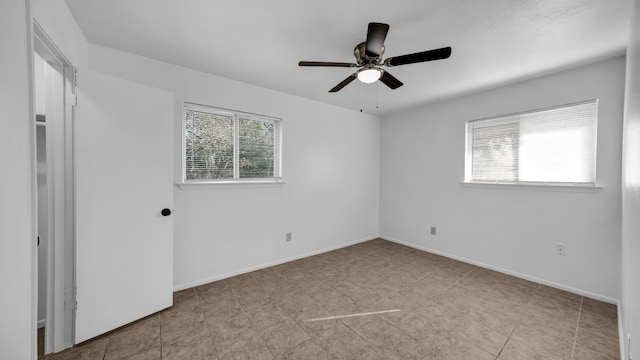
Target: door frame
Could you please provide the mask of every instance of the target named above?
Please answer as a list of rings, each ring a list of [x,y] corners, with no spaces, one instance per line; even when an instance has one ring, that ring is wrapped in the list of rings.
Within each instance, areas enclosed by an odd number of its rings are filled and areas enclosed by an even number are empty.
[[[55,129],[47,128],[47,170],[48,202],[48,220],[47,283],[44,354],[60,351],[75,345],[76,276],[75,271],[75,198],[74,139],[75,108],[77,103],[76,90],[76,71],[74,66],[57,47],[39,24],[33,20],[33,50],[61,75],[61,80],[56,85],[57,99],[63,102],[54,104],[55,116],[59,122]],[[37,273],[37,260],[34,264],[34,273]],[[49,161],[50,156],[54,161]],[[34,116],[34,128],[36,120]]]

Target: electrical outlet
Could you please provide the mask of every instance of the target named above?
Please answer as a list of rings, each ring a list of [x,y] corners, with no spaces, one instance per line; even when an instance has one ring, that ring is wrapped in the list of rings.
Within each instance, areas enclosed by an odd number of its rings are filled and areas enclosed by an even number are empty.
[[[292,234],[291,232],[287,232],[286,235],[286,239],[285,237],[286,242],[288,242],[292,241]]]
[[[556,255],[565,256],[566,256],[566,245],[564,244],[556,244],[555,248],[556,250]]]
[[[436,228],[435,226],[431,226],[430,229],[430,234],[432,235],[436,235]]]

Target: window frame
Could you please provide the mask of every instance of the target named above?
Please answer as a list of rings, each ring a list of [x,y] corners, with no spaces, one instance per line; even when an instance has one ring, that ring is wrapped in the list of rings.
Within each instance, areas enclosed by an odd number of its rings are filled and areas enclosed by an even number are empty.
[[[525,111],[465,121],[465,136],[464,167],[463,180],[460,182],[464,185],[492,186],[496,185],[508,187],[536,188],[537,187],[563,189],[577,188],[588,189],[598,189],[603,188],[598,184],[597,177],[598,138],[599,108],[599,99],[590,99],[587,100]],[[517,117],[553,110],[575,106],[589,104],[591,103],[595,104],[594,135],[593,145],[594,149],[593,164],[593,181],[589,182],[526,181],[517,180],[511,181],[472,180],[472,174],[473,140],[470,135],[470,128],[476,123],[483,122],[492,124],[487,126],[511,123],[515,122],[520,123],[520,120],[513,120]]]
[[[282,177],[282,118],[223,108],[191,102],[183,101],[181,115],[181,180],[177,185],[182,189],[188,189],[193,186],[198,187],[205,185],[236,184],[279,184],[284,183]],[[233,170],[233,178],[213,179],[187,179],[187,153],[186,124],[186,113],[190,110],[198,110],[214,114],[233,117],[233,141],[234,145],[233,158],[234,169]],[[239,166],[239,143],[240,119],[255,121],[260,121],[273,124],[274,128],[274,177],[241,178]]]

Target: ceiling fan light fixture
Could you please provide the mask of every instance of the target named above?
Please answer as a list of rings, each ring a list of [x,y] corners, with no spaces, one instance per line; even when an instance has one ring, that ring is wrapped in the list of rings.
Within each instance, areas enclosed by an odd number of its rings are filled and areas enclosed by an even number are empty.
[[[369,84],[374,82],[378,80],[381,76],[383,72],[379,69],[375,68],[370,68],[368,69],[364,69],[358,72],[357,74],[357,78],[363,83]]]

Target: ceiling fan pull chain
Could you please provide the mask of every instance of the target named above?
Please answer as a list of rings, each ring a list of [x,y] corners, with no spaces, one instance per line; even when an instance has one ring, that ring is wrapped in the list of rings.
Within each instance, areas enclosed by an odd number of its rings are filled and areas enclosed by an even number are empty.
[[[361,107],[360,112],[363,112],[364,104],[363,87],[363,83],[360,83],[360,97]]]

